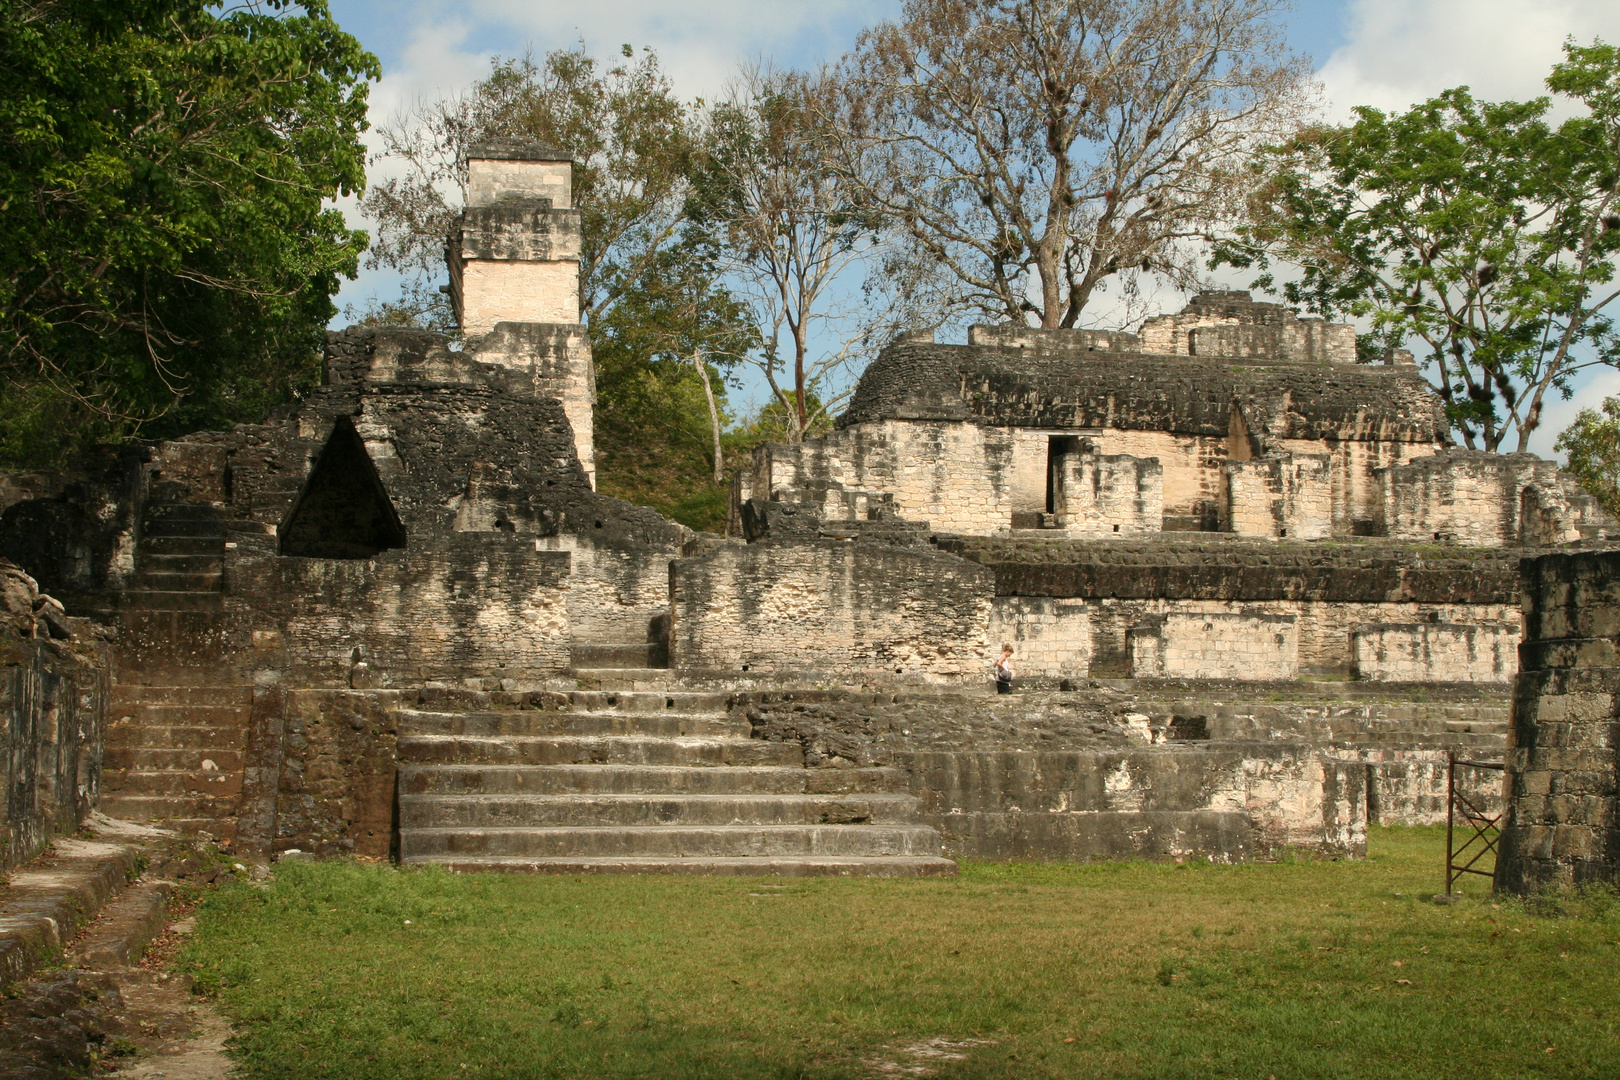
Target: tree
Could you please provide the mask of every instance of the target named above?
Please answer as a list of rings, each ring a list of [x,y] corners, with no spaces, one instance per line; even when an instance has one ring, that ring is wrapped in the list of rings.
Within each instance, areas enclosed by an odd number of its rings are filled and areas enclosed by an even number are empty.
[[[1620,251],[1620,53],[1600,42],[1586,48],[1569,42],[1547,85],[1586,110],[1554,128],[1547,120],[1550,101],[1481,103],[1460,87],[1394,117],[1363,107],[1353,125],[1309,127],[1256,161],[1249,224],[1216,254],[1220,261],[1262,269],[1256,287],[1274,288],[1273,260],[1299,268],[1299,277],[1282,286],[1287,299],[1324,315],[1369,319],[1366,353],[1411,344],[1428,366],[1454,424],[1469,447],[1526,450],[1551,390],[1569,396],[1574,375],[1587,367],[1620,363],[1620,344],[1607,311],[1620,295],[1614,286],[1616,253]]]
[[[846,374],[914,321],[925,318],[914,295],[883,274],[893,261],[892,234],[882,213],[856,205],[837,167],[837,124],[826,122],[838,103],[839,86],[827,73],[811,74],[745,70],[729,99],[711,111],[702,176],[687,211],[695,227],[712,231],[738,298],[748,305],[760,342],[746,357],[763,375],[782,411],[786,441],[795,443],[828,418],[848,394]]]
[[[955,282],[963,308],[1051,328],[1075,326],[1089,303],[1116,278],[1130,291],[1140,273],[1153,270],[1177,285],[1192,285],[1198,274],[1188,241],[1202,237],[1233,205],[1242,158],[1262,137],[1280,138],[1294,124],[1306,100],[1307,66],[1287,53],[1272,17],[1287,0],[906,0],[902,20],[865,31],[846,63],[848,131],[838,143],[863,204],[898,222],[915,248],[915,261],[933,264]]]
[[[1591,409],[1582,410],[1572,425],[1562,433],[1555,448],[1567,454],[1567,469],[1578,478],[1583,486],[1611,516],[1620,517],[1620,398],[1610,397],[1601,402],[1601,414]]]
[[[89,442],[141,433],[159,435],[255,418],[318,378],[320,350],[339,274],[354,275],[365,242],[326,201],[362,187],[367,80],[379,76],[378,63],[334,23],[323,0],[249,0],[224,7],[201,0],[8,0],[0,5],[0,221],[8,240],[0,256],[0,363],[7,390],[0,404],[0,465],[52,465]]]

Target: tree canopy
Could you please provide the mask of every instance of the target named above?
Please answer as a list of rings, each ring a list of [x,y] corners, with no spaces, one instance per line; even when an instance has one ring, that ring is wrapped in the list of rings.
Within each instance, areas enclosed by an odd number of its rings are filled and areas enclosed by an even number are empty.
[[[1290,301],[1327,316],[1364,317],[1372,326],[1363,348],[1370,353],[1409,345],[1430,370],[1454,425],[1470,448],[1526,450],[1550,393],[1568,394],[1580,369],[1620,362],[1620,346],[1609,311],[1620,294],[1615,287],[1616,256],[1620,251],[1620,51],[1600,42],[1584,47],[1569,42],[1547,85],[1582,110],[1556,126],[1549,119],[1551,101],[1480,103],[1462,87],[1394,116],[1364,106],[1350,125],[1309,127],[1255,161],[1249,225],[1216,253],[1226,263],[1261,268],[1258,288],[1278,285],[1270,267],[1278,261],[1298,271],[1281,286]]]
[[[340,275],[354,276],[366,236],[350,229],[328,200],[363,188],[367,82],[379,76],[378,62],[335,24],[323,0],[252,0],[222,6],[201,0],[0,0],[0,225],[8,238],[0,254],[0,364],[7,392],[0,404],[0,465],[54,464],[88,442],[140,433],[156,435],[253,419],[318,379],[320,350]]]
[[[1298,121],[1307,102],[1308,67],[1285,49],[1275,17],[1286,0],[906,0],[901,19],[866,30],[844,66],[848,122],[837,141],[862,203],[887,216],[911,239],[918,263],[935,265],[948,280],[959,307],[1016,322],[1052,327],[1074,327],[1097,293],[1151,271],[1178,285],[1191,285],[1197,275],[1195,242],[1229,214],[1238,197],[1247,153],[1263,138],[1281,138]]]

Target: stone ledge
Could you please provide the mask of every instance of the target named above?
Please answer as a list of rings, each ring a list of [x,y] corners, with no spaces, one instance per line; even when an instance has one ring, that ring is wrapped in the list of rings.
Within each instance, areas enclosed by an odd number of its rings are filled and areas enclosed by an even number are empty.
[[[139,851],[133,845],[64,839],[56,842],[54,854],[46,855],[30,867],[15,871],[0,894],[0,985],[18,980],[54,958],[127,883],[139,865]]]

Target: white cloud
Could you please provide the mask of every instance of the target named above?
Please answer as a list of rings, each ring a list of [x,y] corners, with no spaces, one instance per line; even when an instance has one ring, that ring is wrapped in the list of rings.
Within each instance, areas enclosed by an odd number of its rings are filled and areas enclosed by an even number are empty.
[[[1547,93],[1543,82],[1569,36],[1585,44],[1597,37],[1620,42],[1620,5],[1611,0],[1355,0],[1344,45],[1320,69],[1333,115],[1343,117],[1354,105],[1369,104],[1388,110],[1402,109],[1453,86],[1468,85],[1478,97],[1495,100],[1532,98]]]

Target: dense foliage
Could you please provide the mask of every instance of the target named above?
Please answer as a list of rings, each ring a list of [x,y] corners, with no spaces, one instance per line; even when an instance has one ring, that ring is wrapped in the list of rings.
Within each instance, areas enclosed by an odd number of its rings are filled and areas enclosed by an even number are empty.
[[[140,433],[156,435],[255,419],[319,376],[319,351],[340,274],[353,275],[365,242],[326,201],[362,187],[367,80],[378,76],[378,63],[332,21],[323,0],[259,0],[220,7],[201,0],[3,0],[0,4],[0,226],[8,241],[0,251],[0,366],[7,390],[0,408],[0,466],[51,464],[88,442]]]
[[[1547,85],[1575,105],[1578,114],[1555,126],[1549,119],[1551,101],[1484,103],[1459,87],[1398,116],[1360,107],[1352,125],[1312,127],[1255,160],[1251,224],[1218,255],[1236,266],[1291,265],[1300,273],[1282,287],[1289,300],[1326,315],[1361,317],[1371,322],[1368,352],[1408,345],[1427,366],[1457,429],[1469,447],[1525,451],[1550,393],[1568,394],[1581,368],[1620,363],[1620,342],[1607,309],[1620,295],[1615,283],[1620,227],[1620,50],[1600,42],[1588,47],[1568,44]],[[1269,271],[1255,283],[1263,288],[1275,284]]]

